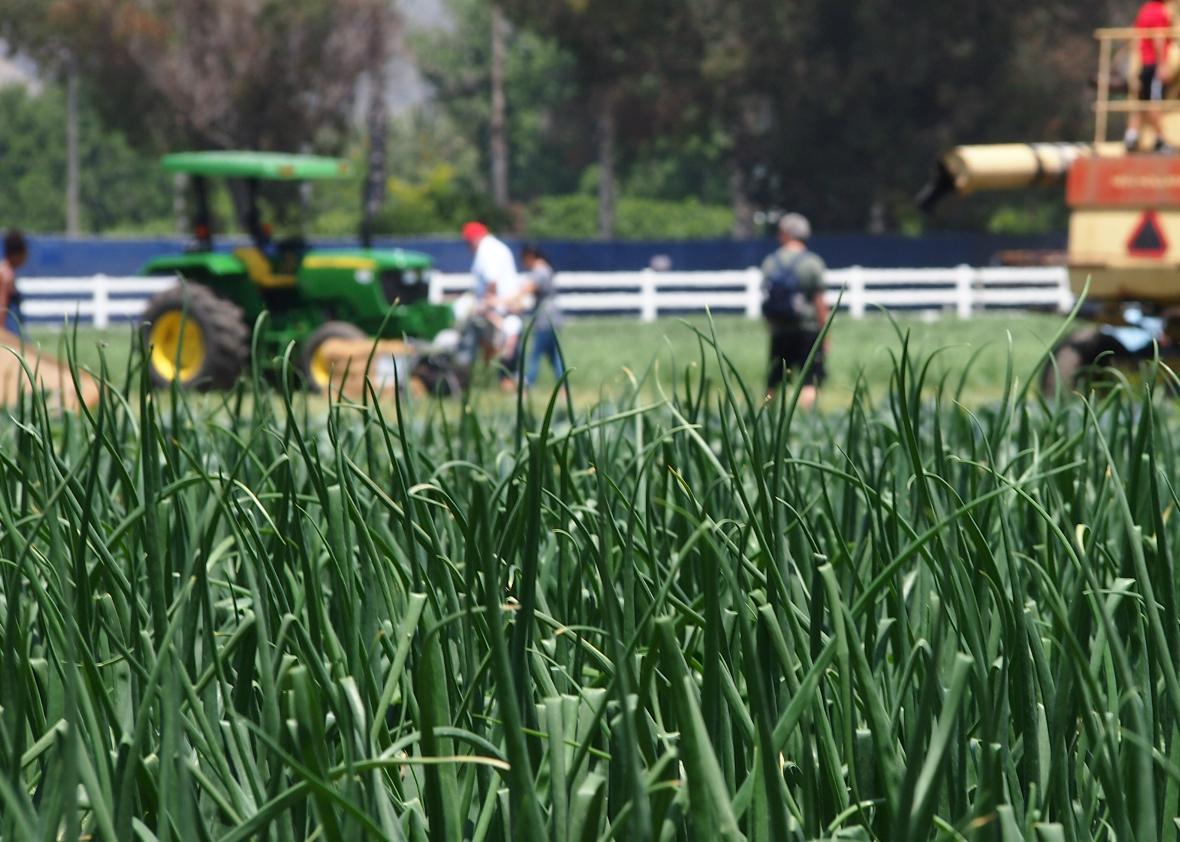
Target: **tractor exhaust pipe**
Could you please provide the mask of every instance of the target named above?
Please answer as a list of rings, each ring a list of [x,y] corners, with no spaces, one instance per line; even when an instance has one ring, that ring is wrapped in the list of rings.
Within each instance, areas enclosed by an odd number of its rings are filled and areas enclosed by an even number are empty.
[[[915,203],[923,213],[931,213],[948,196],[956,193],[955,181],[954,176],[941,159],[935,163],[934,172],[930,180],[919,192],[915,198]]]

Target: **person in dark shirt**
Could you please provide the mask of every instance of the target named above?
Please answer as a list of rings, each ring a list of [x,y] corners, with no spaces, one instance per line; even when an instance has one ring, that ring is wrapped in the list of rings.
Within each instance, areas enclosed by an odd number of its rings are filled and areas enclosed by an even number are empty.
[[[4,256],[0,263],[0,322],[6,331],[21,336],[20,294],[16,285],[16,272],[27,262],[28,250],[27,241],[19,230],[10,230],[4,238],[3,246]]]
[[[808,249],[806,243],[812,233],[808,219],[797,213],[783,215],[778,226],[780,248],[766,258],[762,266],[766,299],[763,306],[770,334],[769,370],[766,396],[772,397],[788,371],[798,374],[818,339],[820,331],[828,316],[829,307],[824,296],[826,267],[822,259]],[[825,349],[819,348],[816,352],[798,403],[805,409],[813,406],[825,375]]]
[[[533,323],[526,373],[526,385],[530,388],[535,385],[543,358],[548,360],[556,378],[560,379],[565,371],[557,340],[556,329],[563,323],[564,319],[557,297],[554,269],[539,247],[530,245],[522,250],[522,264],[525,270],[522,280],[521,295],[532,297],[533,307],[529,317]]]

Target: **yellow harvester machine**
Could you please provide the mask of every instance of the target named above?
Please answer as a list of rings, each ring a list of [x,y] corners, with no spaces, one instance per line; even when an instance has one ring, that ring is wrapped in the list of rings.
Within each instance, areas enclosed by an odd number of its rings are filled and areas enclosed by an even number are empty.
[[[1095,107],[1096,127],[1093,143],[1026,143],[960,146],[939,159],[934,179],[919,200],[928,209],[945,195],[1023,188],[1039,184],[1064,183],[1070,218],[1067,263],[1072,290],[1078,295],[1090,284],[1083,314],[1095,324],[1072,335],[1055,350],[1053,364],[1046,369],[1043,386],[1052,392],[1061,381],[1070,386],[1097,366],[1134,364],[1153,355],[1157,344],[1163,354],[1180,351],[1180,153],[1152,152],[1156,139],[1149,130],[1141,134],[1139,147],[1128,151],[1121,140],[1110,141],[1111,118],[1149,105],[1160,112],[1165,142],[1180,149],[1180,28],[1171,32],[1167,60],[1171,79],[1163,101],[1149,104],[1137,102],[1138,42],[1145,32],[1123,27],[1096,31],[1100,54]]]

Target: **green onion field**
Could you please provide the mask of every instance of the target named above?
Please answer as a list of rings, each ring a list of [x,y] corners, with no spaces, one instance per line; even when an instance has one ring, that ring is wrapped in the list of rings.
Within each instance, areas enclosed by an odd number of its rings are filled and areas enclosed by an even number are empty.
[[[795,412],[790,392],[762,401],[763,334],[748,322],[573,323],[563,335],[573,368],[569,401],[546,387],[524,398],[477,391],[468,405],[325,402],[250,379],[228,394],[184,396],[147,391],[126,336],[78,335],[74,358],[105,378],[104,400],[92,411],[61,416],[34,398],[5,410],[0,429],[0,832],[4,840],[740,840],[1177,840],[1180,831],[1180,591],[1176,570],[1180,413],[1167,390],[1125,385],[1044,401],[1029,384],[1061,320],[996,316],[969,322],[836,322],[821,412]]]

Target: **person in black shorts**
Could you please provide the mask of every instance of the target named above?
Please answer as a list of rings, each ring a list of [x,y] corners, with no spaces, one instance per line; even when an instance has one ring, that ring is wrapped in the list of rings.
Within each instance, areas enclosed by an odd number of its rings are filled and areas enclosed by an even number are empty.
[[[1140,73],[1139,101],[1161,101],[1163,97],[1163,82],[1158,73],[1158,65],[1142,65]]]
[[[790,213],[782,217],[778,226],[780,248],[764,260],[762,267],[764,296],[763,309],[770,335],[769,364],[767,387],[768,398],[772,397],[787,373],[800,374],[809,355],[818,340],[821,328],[828,318],[829,308],[824,296],[826,267],[823,260],[805,246],[812,232],[808,220],[800,214]],[[806,409],[813,406],[825,377],[825,349],[818,347],[800,394],[799,404]]]

